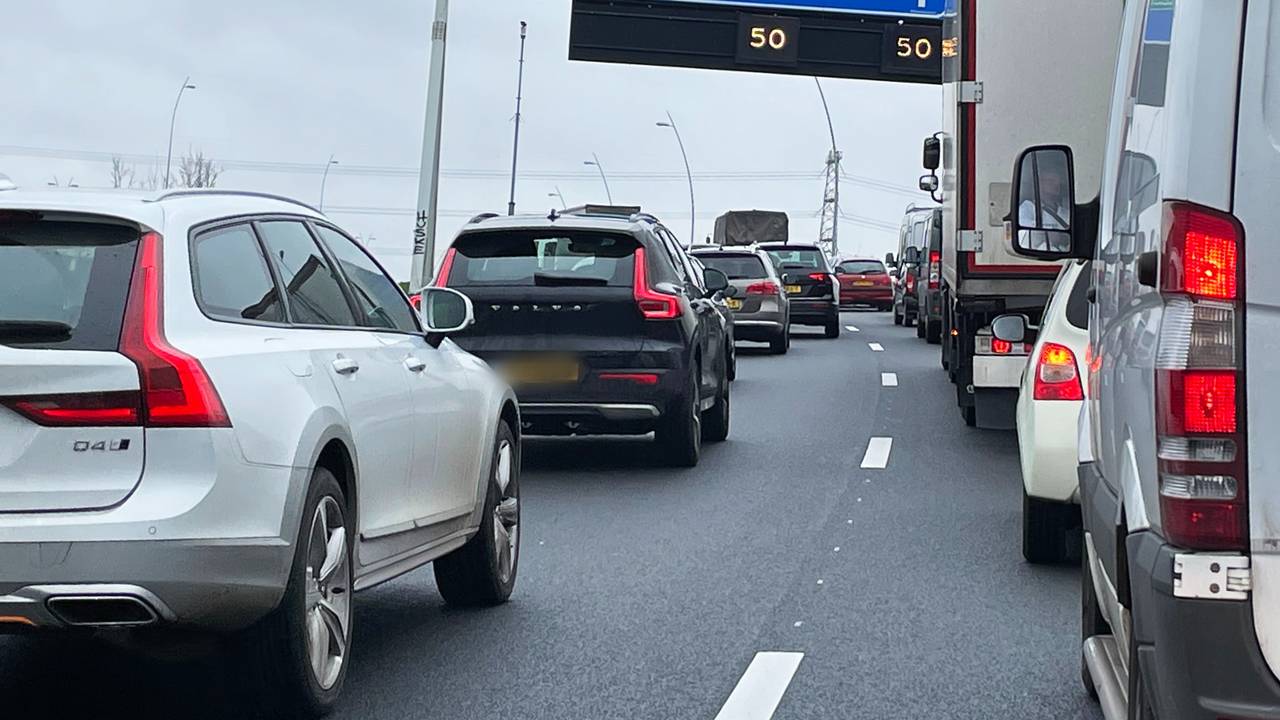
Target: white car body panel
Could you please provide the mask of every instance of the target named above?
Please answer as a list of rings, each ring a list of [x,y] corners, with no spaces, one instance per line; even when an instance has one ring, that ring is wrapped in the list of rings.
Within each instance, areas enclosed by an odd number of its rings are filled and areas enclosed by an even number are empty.
[[[978,355],[974,357],[973,382],[975,388],[1015,388],[1019,386],[1028,358],[1024,356],[1000,356]]]

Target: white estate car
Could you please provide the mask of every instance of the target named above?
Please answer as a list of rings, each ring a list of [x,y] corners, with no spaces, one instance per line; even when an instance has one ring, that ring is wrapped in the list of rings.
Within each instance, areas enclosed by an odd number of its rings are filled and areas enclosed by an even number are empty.
[[[261,684],[262,701],[317,715],[331,708],[342,687],[352,635],[352,594],[433,561],[440,592],[451,603],[484,604],[504,601],[513,589],[519,555],[519,419],[513,393],[486,365],[444,337],[472,322],[470,302],[452,290],[430,289],[420,318],[397,285],[362,247],[313,209],[288,199],[225,191],[182,191],[144,197],[109,192],[0,190],[0,630],[165,627],[233,633],[247,682]]]
[[[1080,526],[1077,468],[1077,421],[1087,394],[1085,360],[1089,342],[1088,327],[1090,275],[1087,262],[1076,262],[1064,267],[1054,287],[1022,379],[1016,411],[1017,429],[1023,484],[1023,522],[1022,549],[1025,560],[1032,563],[1060,562],[1068,558],[1072,531]],[[999,339],[1021,343],[1024,319],[1005,315],[993,329]],[[1015,331],[1007,331],[1011,319]]]

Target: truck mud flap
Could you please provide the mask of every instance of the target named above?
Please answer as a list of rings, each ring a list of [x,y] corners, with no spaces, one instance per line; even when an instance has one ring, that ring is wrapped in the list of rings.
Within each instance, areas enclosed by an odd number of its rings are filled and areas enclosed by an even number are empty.
[[[1017,388],[977,388],[974,393],[974,401],[976,416],[976,426],[981,429],[998,430],[1016,430],[1016,408],[1019,392]]]

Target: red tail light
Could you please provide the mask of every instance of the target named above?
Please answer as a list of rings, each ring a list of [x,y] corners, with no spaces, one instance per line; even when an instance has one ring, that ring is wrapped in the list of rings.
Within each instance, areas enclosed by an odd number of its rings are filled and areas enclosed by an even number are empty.
[[[1166,535],[1170,543],[1196,551],[1248,550],[1247,497],[1243,395],[1244,377],[1240,364],[1239,327],[1243,309],[1239,254],[1244,232],[1232,216],[1185,203],[1167,203],[1164,209],[1164,240],[1160,286],[1165,306],[1156,361],[1156,410],[1161,511]]]
[[[600,373],[599,378],[606,381],[615,381],[630,382],[641,385],[650,386],[658,385],[659,378],[657,374],[653,373]]]
[[[781,294],[781,289],[777,283],[769,280],[749,284],[745,291],[747,295],[754,295],[777,296]]]
[[[84,427],[135,426],[140,423],[140,394],[135,391],[99,392],[18,397],[0,399],[0,403],[42,426],[59,427],[79,426]]]
[[[648,320],[667,320],[679,317],[681,311],[678,297],[654,291],[649,285],[647,278],[647,268],[644,248],[636,248],[634,256],[634,298],[644,318]]]
[[[916,283],[916,279],[914,275],[908,275],[905,284],[907,292],[911,293],[915,293]]]
[[[1060,401],[1080,401],[1084,399],[1083,389],[1075,355],[1071,349],[1056,343],[1047,343],[1042,347],[1035,371],[1033,389],[1034,400]]]
[[[993,338],[991,341],[991,349],[994,354],[999,354],[1003,355],[1011,353],[1013,349],[1013,344],[1014,343],[997,338]]]
[[[421,293],[416,293],[409,296],[409,300],[412,307],[416,310],[421,311],[422,297]]]
[[[830,277],[827,273],[810,273],[809,278],[817,282],[825,282],[829,281]]]
[[[231,423],[215,388],[199,361],[171,346],[163,334],[162,240],[158,233],[148,232],[141,238],[122,329],[119,351],[138,365],[141,387],[141,414],[144,424],[150,427],[230,427]]]
[[[937,251],[931,251],[929,258],[929,274],[928,289],[935,290],[940,287],[941,269],[941,253]]]
[[[446,287],[456,255],[456,248],[450,247],[443,258],[440,269],[435,280],[432,284],[437,287]]]

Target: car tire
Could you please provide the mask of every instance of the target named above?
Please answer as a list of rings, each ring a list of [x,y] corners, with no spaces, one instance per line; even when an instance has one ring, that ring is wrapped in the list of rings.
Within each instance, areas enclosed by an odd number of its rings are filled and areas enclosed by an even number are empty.
[[[917,339],[925,339],[926,335],[926,321],[922,321],[918,316],[915,321],[916,333]]]
[[[941,343],[942,337],[941,322],[931,320],[926,322],[925,335],[926,343],[937,345]]]
[[[727,363],[726,374],[728,382],[734,382],[737,378],[737,372],[736,351],[733,343],[731,342],[726,345],[726,353]]]
[[[676,467],[696,467],[700,459],[702,431],[701,422],[699,380],[701,373],[700,368],[695,368],[694,374],[690,377],[685,395],[675,408],[675,412],[664,419],[655,434],[655,440],[661,447],[662,452],[669,464]]]
[[[895,326],[900,326],[904,325],[905,321],[902,313],[900,313],[896,303],[892,306],[893,318],[893,322]]]
[[[1093,583],[1087,550],[1082,548],[1081,581],[1081,678],[1085,690],[1093,700],[1098,701],[1097,690],[1083,652],[1084,641],[1096,636],[1110,634],[1110,630],[1100,610],[1096,593]]]
[[[513,431],[505,421],[500,421],[496,433],[479,530],[466,544],[434,562],[433,567],[438,590],[449,605],[463,607],[490,606],[507,602],[514,588],[518,571],[520,540],[520,450]]]
[[[241,657],[234,665],[239,674],[238,686],[258,703],[265,703],[266,714],[313,718],[328,714],[338,700],[349,668],[353,621],[352,602],[352,554],[354,518],[349,518],[347,500],[334,474],[322,466],[312,472],[286,590],[278,607],[240,636],[237,650]],[[316,632],[322,632],[327,651],[324,658],[312,663],[310,647]]]
[[[1056,564],[1064,561],[1068,558],[1067,538],[1070,528],[1068,506],[1058,503],[1049,502],[1029,496],[1024,487],[1023,492],[1022,536],[1022,553],[1027,562],[1033,564]]]
[[[839,318],[834,319],[836,320],[829,320],[825,326],[825,337],[828,339],[835,339],[840,336],[841,330]]]
[[[728,439],[730,431],[731,408],[730,403],[730,391],[729,386],[726,382],[716,403],[707,411],[703,413],[701,426],[702,439],[707,442],[722,442]]]
[[[783,355],[788,352],[790,344],[790,332],[785,328],[781,333],[770,341],[770,353],[777,355]]]

